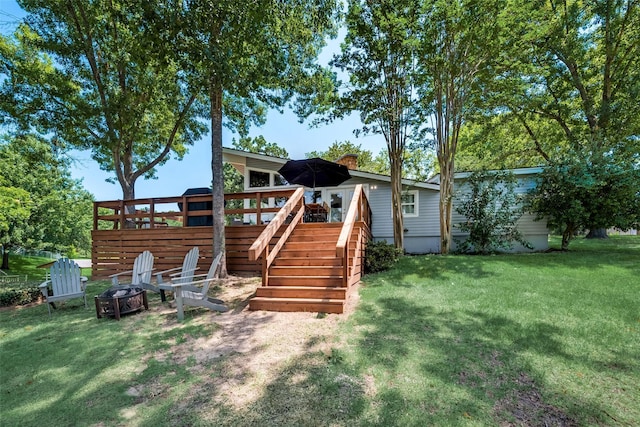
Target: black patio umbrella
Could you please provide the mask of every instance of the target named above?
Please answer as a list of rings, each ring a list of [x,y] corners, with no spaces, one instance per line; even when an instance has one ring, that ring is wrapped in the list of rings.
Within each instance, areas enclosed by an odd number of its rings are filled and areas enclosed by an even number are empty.
[[[301,160],[290,160],[278,170],[281,176],[285,178],[289,184],[297,184],[312,188],[321,187],[330,187],[339,185],[347,180],[351,178],[349,170],[346,166],[319,158],[313,158]]]

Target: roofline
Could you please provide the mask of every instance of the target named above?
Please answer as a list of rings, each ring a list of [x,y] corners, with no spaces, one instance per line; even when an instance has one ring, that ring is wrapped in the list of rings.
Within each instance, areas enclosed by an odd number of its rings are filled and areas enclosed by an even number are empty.
[[[509,171],[515,175],[530,175],[543,173],[544,167],[528,167],[526,168],[504,169],[505,171]],[[469,177],[473,172],[455,172],[454,175],[454,179],[464,179]],[[440,179],[440,174],[436,174],[434,177],[430,178],[427,182],[432,183],[439,183]],[[489,173],[495,173],[501,170],[490,170]]]
[[[227,154],[238,155],[256,159],[261,160],[268,160],[273,161],[284,164],[290,159],[267,155],[255,153],[237,149],[227,147],[223,147],[223,155],[226,151]]]
[[[290,159],[283,158],[267,155],[254,153],[226,147],[223,147],[223,152],[232,155],[244,156],[250,158],[261,160],[271,161],[284,164]],[[391,176],[358,170],[349,170],[349,172],[353,177],[357,177],[370,179],[385,182],[391,182]],[[402,179],[402,185],[410,186],[439,191],[439,185],[427,182],[406,179]]]

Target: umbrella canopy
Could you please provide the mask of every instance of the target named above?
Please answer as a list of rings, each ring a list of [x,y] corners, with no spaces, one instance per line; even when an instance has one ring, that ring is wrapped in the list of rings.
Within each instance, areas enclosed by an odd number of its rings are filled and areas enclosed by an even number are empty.
[[[337,186],[351,178],[348,168],[346,166],[319,158],[313,158],[301,160],[290,160],[277,171],[290,183],[302,185],[308,187],[326,187]]]

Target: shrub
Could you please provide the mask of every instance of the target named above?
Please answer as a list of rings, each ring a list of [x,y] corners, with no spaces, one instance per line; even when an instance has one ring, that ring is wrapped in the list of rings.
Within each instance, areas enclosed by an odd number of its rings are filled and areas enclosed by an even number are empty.
[[[365,253],[365,273],[373,273],[386,270],[392,267],[399,259],[399,258],[403,253],[402,249],[398,249],[394,245],[390,244],[385,241],[379,241],[375,242],[368,242]]]
[[[512,242],[517,242],[528,248],[532,248],[531,244],[525,240],[522,234],[517,230],[516,223],[523,213],[523,206],[515,192],[516,180],[512,173],[504,171],[496,172],[473,172],[466,182],[468,189],[458,192],[459,202],[456,207],[456,212],[465,217],[465,221],[456,225],[459,230],[469,234],[465,241],[457,240],[459,251],[464,252],[489,253],[514,247]]]
[[[20,287],[14,287],[8,288],[6,287],[0,288],[0,306],[4,307],[8,306],[21,305],[27,304],[33,302],[38,301],[41,295],[40,289],[36,286],[30,286]]]

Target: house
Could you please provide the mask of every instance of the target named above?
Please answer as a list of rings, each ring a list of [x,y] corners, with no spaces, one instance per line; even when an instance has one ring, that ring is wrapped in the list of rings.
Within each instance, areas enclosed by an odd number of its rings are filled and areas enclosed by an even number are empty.
[[[355,186],[361,184],[368,199],[372,214],[371,233],[375,241],[384,240],[393,243],[393,222],[391,202],[391,180],[390,176],[357,170],[356,155],[347,155],[338,161],[350,169],[351,179],[336,187],[305,189],[305,202],[310,203],[326,203],[329,209],[328,222],[342,222],[347,211]],[[408,254],[440,253],[439,201],[439,175],[426,182],[403,179],[404,249]],[[289,185],[278,173],[278,169],[286,163],[287,159],[246,152],[229,148],[223,148],[223,160],[232,165],[244,176],[244,191],[272,191],[276,189],[288,189],[298,187]],[[518,228],[537,251],[548,249],[548,230],[544,221],[534,221],[534,215],[526,214],[518,221]],[[535,185],[534,177],[541,172],[542,168],[523,168],[512,170],[518,181],[517,193],[525,193]],[[279,207],[278,199],[263,200],[267,207]],[[469,173],[457,173],[454,180],[463,182]],[[462,222],[463,218],[456,213],[454,208],[453,224]],[[453,233],[454,239],[465,237],[454,228]],[[513,251],[527,251],[524,247],[517,245]],[[248,216],[244,221],[250,223],[254,219]]]

